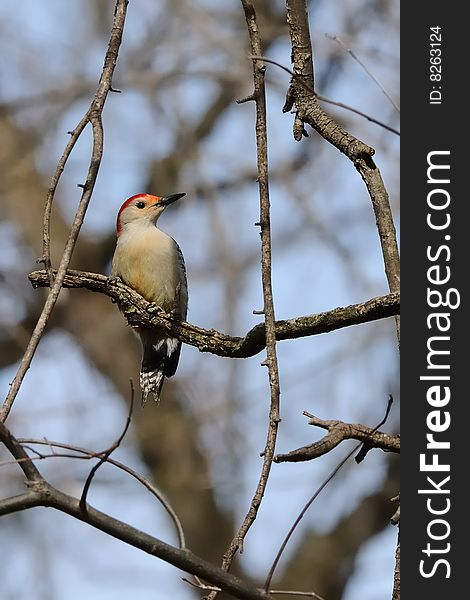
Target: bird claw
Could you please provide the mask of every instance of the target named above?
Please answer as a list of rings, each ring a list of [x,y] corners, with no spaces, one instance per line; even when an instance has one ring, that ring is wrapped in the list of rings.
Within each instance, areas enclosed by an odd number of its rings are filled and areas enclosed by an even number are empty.
[[[110,289],[110,288],[118,283],[122,283],[122,279],[120,277],[116,276],[111,276],[107,278],[105,285],[106,293],[108,293],[109,295]],[[111,299],[112,303],[116,303],[116,299],[112,298]]]
[[[122,279],[118,276],[109,276],[106,281],[106,287],[115,285],[119,283],[122,283]]]
[[[151,303],[149,303],[147,307],[147,312],[151,314],[162,312],[162,311],[161,307],[160,307],[153,302]]]

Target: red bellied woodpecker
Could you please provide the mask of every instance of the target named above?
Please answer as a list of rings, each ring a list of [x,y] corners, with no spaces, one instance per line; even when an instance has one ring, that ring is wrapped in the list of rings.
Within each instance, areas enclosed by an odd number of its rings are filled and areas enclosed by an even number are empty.
[[[148,301],[154,303],[162,309],[182,320],[186,320],[188,297],[186,274],[183,255],[176,241],[157,227],[157,221],[167,206],[186,194],[174,194],[163,198],[145,194],[139,194],[131,197],[122,204],[117,217],[117,243],[112,263],[112,275],[120,279],[139,293]],[[144,403],[150,394],[158,403],[165,376],[170,377],[176,372],[181,349],[181,342],[154,328],[138,327],[136,331],[142,343],[142,361],[140,375],[140,384]]]

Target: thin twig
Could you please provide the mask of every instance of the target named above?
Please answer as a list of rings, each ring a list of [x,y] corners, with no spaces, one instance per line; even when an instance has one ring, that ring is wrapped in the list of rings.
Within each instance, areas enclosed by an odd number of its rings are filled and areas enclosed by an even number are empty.
[[[206,330],[189,323],[177,321],[170,315],[159,310],[154,304],[150,304],[136,292],[118,280],[99,274],[69,270],[63,282],[63,287],[78,288],[85,288],[91,291],[102,293],[117,302],[132,326],[151,326],[163,329],[167,333],[192,346],[197,347],[200,351],[231,358],[243,358],[254,356],[266,347],[265,323],[258,325],[249,330],[244,337],[230,336],[212,329]],[[370,299],[365,302],[344,307],[339,307],[329,311],[312,315],[306,315],[287,320],[280,320],[275,323],[276,337],[278,341],[316,335],[355,325],[393,316],[400,312],[400,297],[399,292]],[[48,286],[49,282],[46,271],[35,271],[28,276],[34,287]]]
[[[180,549],[186,548],[185,535],[181,522],[175,511],[161,490],[155,487],[149,480],[133,469],[126,465],[108,456],[106,462],[127,473],[141,483],[160,503],[166,511],[174,523],[177,532]],[[55,452],[49,455],[45,454],[41,454],[36,459],[58,458],[68,458],[88,460],[95,458],[101,458],[101,453],[92,451],[88,449],[65,443],[47,440],[43,440],[31,438],[19,438],[18,442],[24,446],[26,444],[31,444],[48,445],[51,449],[58,448],[67,449],[83,455],[59,453]],[[17,463],[21,460],[27,460],[32,461],[36,458],[27,457],[26,459],[19,459],[15,461],[3,461],[0,465]],[[35,453],[34,449],[30,449]]]
[[[25,445],[24,448],[29,450],[36,455],[33,457],[29,456],[22,458],[6,460],[0,462],[0,467],[2,467],[16,464],[21,465],[22,462],[34,462],[44,460],[50,458],[74,458],[79,459],[88,460],[95,457],[94,455],[90,456],[77,456],[76,454],[66,453],[61,453],[47,454],[41,453]]]
[[[323,102],[342,108],[361,116],[371,122],[376,124],[389,131],[400,137],[400,132],[396,129],[361,111],[355,108],[338,101],[334,101],[316,93],[317,99]]]
[[[42,482],[43,480],[42,476],[23,447],[17,441],[6,426],[0,421],[0,439],[4,444],[20,467],[29,482]]]
[[[267,590],[270,588],[273,576],[277,566],[286,546],[298,525],[312,504],[326,486],[336,475],[355,452],[361,448],[362,442],[353,447],[351,451],[343,458],[330,474],[317,489],[310,499],[309,499],[289,530],[279,549],[268,574],[264,585],[264,589]],[[386,410],[384,416],[378,424],[374,427],[372,431],[375,431],[384,424],[387,419],[390,412],[392,401],[392,397],[390,396],[388,401]]]
[[[28,345],[0,412],[0,421],[4,422],[8,416],[39,343],[59,295],[62,285],[93,191],[101,162],[103,150],[103,132],[101,116],[108,93],[112,85],[112,78],[116,64],[123,33],[127,8],[128,0],[116,0],[115,10],[110,38],[102,72],[97,90],[89,109],[78,125],[59,162],[49,193],[45,211],[49,213],[53,196],[58,182],[74,144],[83,130],[85,121],[91,124],[93,133],[93,148],[89,167],[81,198],[77,209],[55,279],[33,332]],[[50,259],[45,254],[42,259],[49,270],[50,264]],[[47,251],[48,238],[45,233],[45,246]]]
[[[182,577],[182,580],[195,588],[199,589],[203,591],[218,592],[222,591],[220,587],[215,586],[206,584],[198,578],[193,581],[185,577]]]
[[[265,67],[254,62],[253,67],[254,89],[254,99],[256,106],[256,127],[257,162],[260,205],[261,251],[261,266],[264,307],[266,347],[267,357],[263,364],[268,367],[269,383],[271,392],[267,438],[263,456],[263,466],[259,482],[251,504],[250,510],[237,536],[238,541],[242,540],[255,519],[265,491],[274,455],[278,427],[280,420],[280,390],[278,362],[276,348],[276,325],[272,286],[272,272],[270,207],[268,170],[267,116],[266,112]],[[250,49],[253,54],[258,54],[262,52],[261,40],[254,7],[250,0],[241,0],[244,11],[250,42]]]
[[[364,447],[368,450],[374,447],[387,452],[400,453],[400,440],[399,436],[389,435],[363,425],[347,423],[337,420],[323,420],[305,411],[304,415],[310,418],[309,424],[329,430],[328,434],[317,442],[291,451],[285,454],[279,454],[274,457],[274,461],[278,463],[283,462],[298,462],[312,460],[329,452],[337,446],[344,440],[353,439],[361,441]],[[356,462],[361,462],[365,456],[366,450],[356,457]]]
[[[315,600],[326,600],[321,596],[314,592],[308,592],[288,590],[275,590],[269,589],[269,593],[273,595],[285,595],[298,596],[312,598]]]
[[[381,90],[388,99],[397,112],[400,115],[400,109],[394,100],[385,88],[381,83],[371,72],[368,68],[358,57],[339,37],[335,35],[325,34],[327,38],[337,42],[364,70],[367,74],[376,84]]]
[[[248,511],[240,527],[223,556],[222,569],[229,570],[237,550],[243,553],[243,540],[256,519],[266,488],[272,466],[280,417],[280,391],[276,343],[276,328],[271,276],[271,245],[270,212],[268,173],[268,156],[265,81],[265,67],[254,61],[253,66],[254,92],[242,101],[254,100],[256,105],[256,126],[257,163],[260,205],[261,251],[261,264],[263,295],[264,300],[265,334],[267,356],[262,365],[267,366],[268,370],[271,396],[269,409],[267,438],[263,454],[263,463],[258,483]],[[254,6],[249,0],[241,0],[245,16],[252,55],[261,54],[261,41]],[[213,591],[208,595],[208,599],[216,598],[218,591]]]
[[[133,381],[131,378],[130,383],[131,394],[128,413],[125,425],[120,435],[107,450],[101,452],[101,456],[99,461],[91,470],[85,482],[80,500],[80,507],[85,513],[87,509],[87,495],[93,479],[97,471],[108,459],[112,453],[119,447],[127,432],[130,425],[134,403],[134,388]]]
[[[383,425],[387,420],[393,403],[393,397],[390,393],[386,412],[382,421],[371,431],[369,435],[364,437],[361,448],[355,458],[356,463],[359,464],[363,461],[369,451],[374,447],[382,447],[380,439],[376,434],[379,427]],[[400,448],[400,438],[396,435],[394,441],[391,436],[387,436],[389,445],[392,446],[397,445],[397,452]]]
[[[268,593],[272,595],[283,595],[298,596],[312,598],[315,600],[326,600],[321,596],[315,592],[311,592],[288,590],[272,590],[270,589]],[[201,590],[206,591],[219,592],[223,590],[215,586],[211,586],[206,584],[199,580],[195,581],[192,581],[184,577],[183,576],[182,580],[194,587]]]
[[[250,55],[251,60],[261,60],[264,62],[275,65],[289,74],[294,78],[297,78],[302,85],[319,100],[326,103],[339,107],[359,115],[360,116],[399,136],[400,136],[400,132],[394,128],[363,112],[358,109],[337,101],[332,100],[318,93],[299,76],[287,67],[276,61],[263,56]]]
[[[56,170],[52,178],[51,184],[47,192],[46,200],[43,217],[43,252],[42,257],[37,260],[38,263],[43,263],[48,274],[51,288],[54,280],[52,272],[51,251],[50,221],[51,219],[52,205],[56,189],[67,162],[77,142],[85,128],[90,121],[90,114],[91,106],[74,129],[73,131],[68,132],[70,136],[69,140],[63,153],[59,160]],[[85,192],[82,193],[82,199]]]

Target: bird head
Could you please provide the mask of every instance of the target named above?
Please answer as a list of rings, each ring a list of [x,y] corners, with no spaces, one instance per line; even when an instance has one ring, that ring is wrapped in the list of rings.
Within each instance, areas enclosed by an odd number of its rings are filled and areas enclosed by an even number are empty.
[[[127,199],[122,205],[118,213],[117,220],[117,235],[119,236],[126,225],[137,222],[146,223],[150,225],[154,225],[167,206],[171,204],[185,195],[185,193],[179,193],[164,197],[159,197],[148,194],[137,194]]]

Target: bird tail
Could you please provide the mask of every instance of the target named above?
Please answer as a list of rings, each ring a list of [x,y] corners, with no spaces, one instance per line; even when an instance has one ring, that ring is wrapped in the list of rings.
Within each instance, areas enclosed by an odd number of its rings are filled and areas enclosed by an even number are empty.
[[[140,384],[142,396],[142,406],[148,400],[149,396],[153,397],[154,401],[158,404],[160,400],[160,395],[165,376],[165,368],[167,353],[167,347],[164,339],[152,344],[152,343],[145,339],[142,339],[143,349],[143,355],[140,374]]]
[[[170,377],[175,374],[179,359],[181,350],[181,342],[174,338],[159,338],[155,336],[155,332],[140,331],[139,335],[142,343],[143,351],[143,355],[140,376],[140,384],[142,395],[142,404],[145,404],[149,396],[153,396],[154,401],[159,403],[161,390],[164,382],[165,377]]]
[[[140,374],[140,384],[142,395],[142,405],[144,405],[150,396],[153,396],[154,401],[158,404],[160,401],[160,395],[164,380],[164,372],[160,369],[155,369],[151,371],[147,371],[142,366]]]

